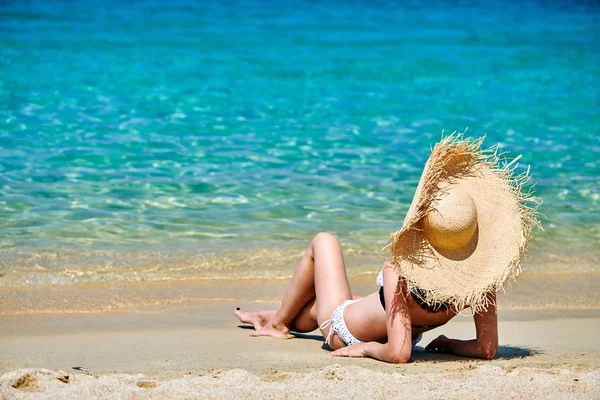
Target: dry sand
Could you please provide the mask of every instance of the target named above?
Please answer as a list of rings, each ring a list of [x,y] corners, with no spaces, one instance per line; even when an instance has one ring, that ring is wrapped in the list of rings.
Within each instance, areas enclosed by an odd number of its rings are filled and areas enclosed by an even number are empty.
[[[0,375],[0,398],[362,398],[600,398],[600,304],[592,297],[581,296],[581,291],[564,288],[566,298],[554,298],[556,306],[542,295],[528,295],[540,279],[524,280],[510,297],[519,301],[500,300],[500,351],[495,361],[481,361],[428,353],[417,346],[409,364],[393,365],[370,359],[335,359],[323,348],[322,338],[316,333],[285,341],[263,338],[249,338],[249,329],[239,328],[232,311],[237,304],[252,309],[274,307],[285,282],[182,282],[109,285],[79,285],[70,287],[0,288]],[[474,338],[473,318],[459,316],[446,325],[424,335],[423,345],[441,333],[458,338]],[[363,281],[357,278],[354,283],[360,293],[372,289],[371,276]],[[572,282],[573,276],[542,284],[560,293],[560,282]],[[592,275],[578,284],[596,286],[597,278]],[[73,366],[87,367],[88,373],[72,370]]]

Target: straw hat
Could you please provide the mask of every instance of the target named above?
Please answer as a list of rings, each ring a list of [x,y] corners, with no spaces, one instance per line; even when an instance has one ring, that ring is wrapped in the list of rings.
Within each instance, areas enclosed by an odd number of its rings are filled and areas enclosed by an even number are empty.
[[[487,293],[499,291],[507,280],[516,278],[520,271],[520,260],[525,252],[531,229],[539,223],[536,218],[539,201],[523,190],[529,178],[528,173],[514,175],[514,163],[519,157],[508,164],[500,165],[497,149],[480,150],[484,137],[478,139],[464,138],[462,133],[453,133],[436,144],[426,164],[414,197],[401,229],[393,234],[389,246],[391,253],[391,262],[399,276],[403,277],[409,288],[430,306],[447,304],[457,310],[470,306],[475,313],[487,307]]]

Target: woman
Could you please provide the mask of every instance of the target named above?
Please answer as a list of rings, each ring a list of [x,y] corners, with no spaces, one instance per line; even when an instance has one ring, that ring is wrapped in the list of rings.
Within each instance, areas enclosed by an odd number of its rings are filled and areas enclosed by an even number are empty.
[[[359,299],[351,294],[341,248],[337,239],[329,233],[319,233],[313,240],[299,262],[277,310],[246,312],[237,309],[236,314],[241,322],[253,324],[255,331],[250,336],[271,336],[277,338],[289,338],[290,331],[310,332],[319,327],[324,338],[329,338],[329,345],[334,351],[333,356],[372,357],[386,362],[403,363],[409,361],[414,341],[427,331],[444,324],[457,314],[447,306],[441,306],[437,311],[433,311],[408,292],[406,286],[389,264],[382,269],[384,301],[382,305],[379,291]],[[477,339],[469,341],[453,340],[441,335],[427,346],[426,350],[446,352],[468,357],[491,359],[496,355],[498,343],[496,310],[495,305],[489,305],[487,311],[474,315]],[[332,334],[333,323],[328,323],[334,311],[342,304],[348,304],[343,311],[343,319],[349,332],[362,342],[345,343],[338,334]],[[489,300],[493,304],[495,295],[491,294]]]
[[[334,356],[369,357],[392,363],[408,362],[413,347],[424,332],[445,324],[459,312],[467,308],[472,308],[476,330],[476,339],[465,341],[450,339],[441,335],[426,346],[426,350],[484,359],[493,359],[497,353],[498,341],[495,295],[505,281],[519,274],[519,261],[524,253],[531,228],[537,223],[535,217],[537,201],[522,194],[522,185],[527,179],[526,175],[514,177],[509,165],[499,169],[496,153],[480,150],[482,140],[463,139],[461,135],[451,135],[436,145],[426,165],[414,199],[401,229],[393,235],[390,246],[391,256],[376,280],[382,289],[363,298],[351,295],[341,248],[337,239],[329,233],[318,233],[299,262],[277,310],[247,312],[237,309],[236,314],[241,322],[253,324],[255,331],[251,336],[291,337],[290,331],[309,332],[319,327]]]

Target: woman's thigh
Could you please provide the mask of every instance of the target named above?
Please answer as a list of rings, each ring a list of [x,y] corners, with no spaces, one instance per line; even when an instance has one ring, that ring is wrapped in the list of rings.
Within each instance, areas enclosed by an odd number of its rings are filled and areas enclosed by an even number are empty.
[[[346,300],[352,299],[352,295],[347,276],[342,251],[339,242],[333,235],[326,233],[321,233],[316,236],[311,245],[314,263],[314,276],[316,300],[316,318],[320,326],[325,321],[331,319],[333,311]],[[328,334],[329,328],[322,330],[324,335]]]

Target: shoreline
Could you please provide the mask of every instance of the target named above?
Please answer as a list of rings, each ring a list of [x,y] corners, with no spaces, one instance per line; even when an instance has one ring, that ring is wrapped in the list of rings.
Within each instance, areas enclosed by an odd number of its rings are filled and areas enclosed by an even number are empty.
[[[287,279],[276,278],[221,279],[189,279],[153,280],[134,282],[96,282],[65,285],[30,285],[0,286],[0,317],[46,314],[96,314],[105,312],[126,311],[134,312],[141,308],[167,305],[174,306],[197,302],[206,302],[211,303],[228,301],[237,302],[242,305],[263,304],[276,307],[287,284]],[[554,274],[522,273],[516,281],[506,286],[508,294],[499,294],[498,299],[498,310],[587,310],[600,309],[600,294],[597,290],[600,285],[600,273],[570,273]],[[366,295],[376,290],[375,282],[376,272],[348,276],[354,294]]]
[[[0,286],[63,285],[67,286],[85,283],[98,283],[141,282],[171,280],[183,280],[290,279],[293,267],[304,252],[311,238],[304,240],[297,239],[283,244],[275,242],[254,242],[240,243],[228,248],[222,242],[219,247],[201,247],[183,246],[143,248],[61,248],[45,249],[28,248],[0,249]],[[600,274],[600,247],[595,244],[586,243],[566,248],[554,243],[540,243],[530,248],[522,263],[524,275]],[[340,238],[346,261],[348,276],[378,273],[387,255],[382,249],[386,242],[376,245]]]

